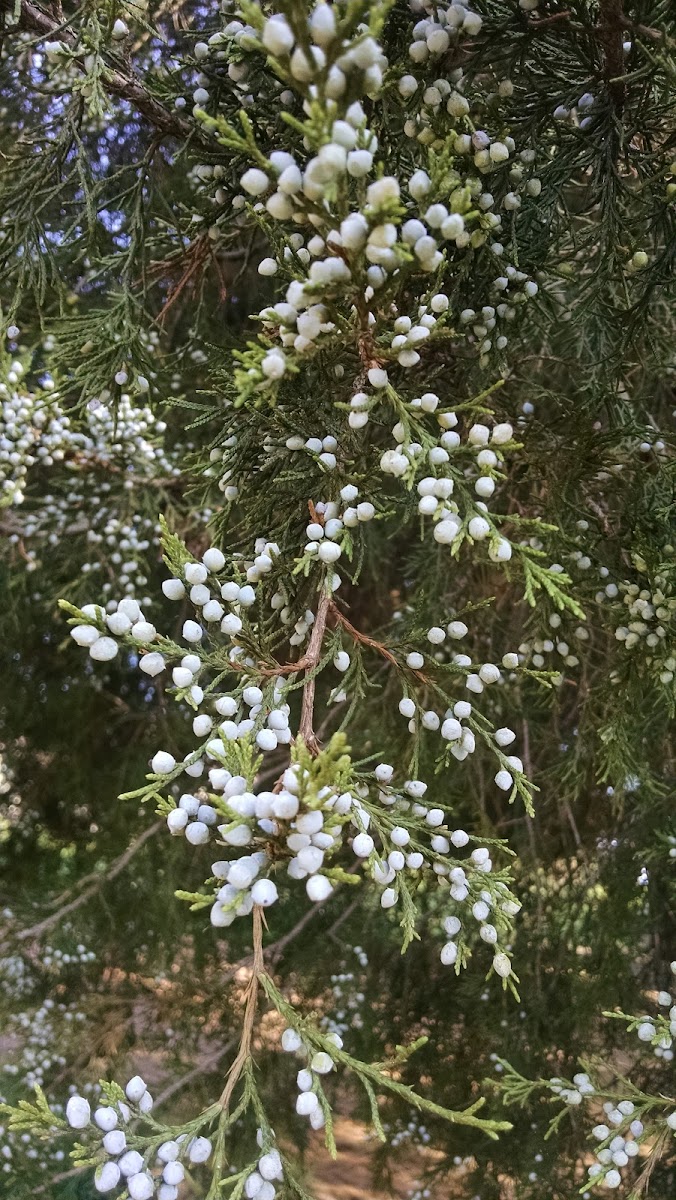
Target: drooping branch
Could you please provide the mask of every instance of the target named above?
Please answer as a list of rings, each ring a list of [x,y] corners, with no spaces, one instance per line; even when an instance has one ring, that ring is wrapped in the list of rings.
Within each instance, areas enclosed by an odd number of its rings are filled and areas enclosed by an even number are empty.
[[[200,127],[168,109],[152,95],[140,80],[131,72],[123,71],[117,66],[107,66],[105,78],[106,88],[111,94],[129,102],[143,118],[162,134],[185,141],[191,139],[205,144],[208,140]],[[52,15],[32,0],[21,0],[18,27],[50,39],[61,41],[72,50],[77,48],[77,39],[67,25],[54,19]],[[85,55],[81,53],[74,60],[83,71]]]

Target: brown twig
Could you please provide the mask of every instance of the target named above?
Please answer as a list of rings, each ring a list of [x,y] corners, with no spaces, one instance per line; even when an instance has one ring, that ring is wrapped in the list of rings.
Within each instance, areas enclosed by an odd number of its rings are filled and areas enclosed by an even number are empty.
[[[156,319],[159,325],[163,323],[169,311],[187,287],[194,293],[200,279],[203,275],[209,260],[215,258],[213,244],[206,233],[197,238],[180,254],[179,261],[185,264],[180,277],[176,283],[171,286],[166,300]],[[152,264],[153,273],[163,273],[171,264],[171,260],[165,260]],[[221,287],[221,302],[225,299],[226,290],[222,276],[219,271]]]
[[[529,28],[539,28],[559,22],[563,20],[568,20],[571,16],[570,10],[563,10],[545,17],[529,20],[528,25]]]
[[[333,899],[340,886],[339,883],[327,899],[312,905],[292,928],[273,943],[264,951],[264,958],[269,961],[273,967],[277,965],[288,945],[294,941],[303,931],[306,927],[323,908],[328,901]]]
[[[338,608],[334,601],[330,601],[330,618],[342,627],[351,636],[353,640],[375,651],[398,669],[400,665],[395,655],[380,641],[358,630]],[[411,668],[411,672],[423,684],[429,684],[429,680],[423,672]]]
[[[328,591],[322,591],[305,659],[305,670],[311,672],[320,663],[322,647],[331,600]],[[315,690],[315,675],[308,675],[303,686],[301,712],[298,733],[312,753],[317,753],[319,748],[313,726]]]
[[[326,900],[314,903],[303,915],[295,925],[278,939],[263,950],[263,962],[269,961],[275,967],[282,957],[285,950],[321,912],[326,904],[335,897],[341,886],[337,884],[330,895]],[[221,983],[225,984],[235,977],[240,970],[251,968],[254,961],[253,955],[248,955],[231,966],[221,978]]]
[[[396,656],[382,643],[358,630],[338,608],[335,603],[331,602],[331,615],[335,622],[341,626],[351,636],[353,640],[374,650],[393,665],[398,666]]]
[[[226,1083],[219,1100],[219,1105],[224,1111],[228,1109],[235,1087],[250,1056],[258,995],[259,980],[264,971],[263,949],[262,945],[263,911],[259,905],[253,905],[253,963],[251,977],[247,986],[245,1006],[241,1037],[238,1052],[228,1072]]]
[[[50,929],[61,922],[63,918],[82,906],[102,888],[103,884],[117,877],[141,848],[165,823],[160,820],[144,830],[117,859],[115,859],[107,870],[96,876],[94,881],[80,895],[40,922],[20,932],[17,936],[20,941],[40,938]]]
[[[616,111],[620,116],[623,110],[625,95],[625,85],[622,77],[624,73],[624,31],[626,23],[622,7],[622,0],[600,0],[600,18],[597,29],[604,56],[604,74],[609,93]]]
[[[184,1075],[173,1081],[155,1098],[154,1105],[155,1110],[159,1105],[164,1103],[195,1080],[201,1078],[208,1072],[215,1069],[221,1061],[236,1045],[236,1038],[233,1038],[220,1047],[217,1051],[202,1059],[189,1071]]]

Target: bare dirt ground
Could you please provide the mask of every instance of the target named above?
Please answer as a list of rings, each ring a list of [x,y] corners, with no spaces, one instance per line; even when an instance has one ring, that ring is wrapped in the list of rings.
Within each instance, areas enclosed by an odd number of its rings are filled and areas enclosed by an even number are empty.
[[[312,1195],[318,1200],[405,1200],[421,1185],[424,1172],[439,1157],[435,1152],[419,1146],[410,1146],[398,1159],[392,1185],[381,1189],[373,1186],[374,1169],[374,1157],[378,1143],[373,1139],[364,1124],[342,1116],[336,1120],[334,1130],[338,1152],[338,1159],[330,1159],[322,1140],[318,1138],[306,1160],[307,1180]],[[448,1174],[430,1190],[431,1200],[450,1200],[461,1192],[458,1186],[464,1168],[460,1167]]]

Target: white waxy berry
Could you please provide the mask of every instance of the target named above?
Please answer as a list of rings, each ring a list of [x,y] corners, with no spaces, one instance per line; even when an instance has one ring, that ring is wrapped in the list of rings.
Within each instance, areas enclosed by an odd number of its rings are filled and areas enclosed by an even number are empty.
[[[128,1099],[133,1103],[138,1103],[147,1089],[145,1081],[139,1076],[134,1076],[129,1081],[125,1089],[125,1093]]]
[[[402,847],[407,845],[410,841],[410,834],[408,830],[400,826],[396,826],[391,830],[390,837],[392,842],[395,846]]]
[[[452,717],[446,719],[441,726],[441,735],[445,740],[452,741],[462,738],[463,730],[462,726],[456,718]]]
[[[71,1128],[78,1129],[83,1129],[89,1124],[91,1116],[91,1111],[89,1103],[86,1099],[78,1095],[70,1097],[67,1103],[66,1110],[66,1118]]]
[[[224,612],[223,606],[215,599],[211,599],[202,607],[202,617],[208,622],[220,621],[223,616]]]
[[[434,828],[441,826],[444,822],[444,814],[442,809],[434,808],[429,810],[425,818],[426,824]]]
[[[310,900],[316,903],[326,900],[331,894],[333,890],[333,886],[330,881],[326,876],[316,874],[307,880],[306,885],[306,892]]]
[[[495,483],[493,479],[488,476],[483,476],[475,481],[475,493],[484,499],[490,498],[493,494],[495,490]]]
[[[269,879],[259,879],[252,887],[251,894],[254,904],[264,907],[268,907],[275,903],[278,898],[278,891],[274,882]]]
[[[132,627],[132,623],[129,617],[125,614],[121,612],[115,612],[106,617],[106,623],[111,633],[117,636],[121,636],[128,632]],[[86,628],[93,628],[91,627],[83,627]]]
[[[299,1034],[294,1029],[286,1028],[282,1035],[281,1042],[283,1050],[288,1053],[296,1053],[302,1046],[302,1040]]]
[[[176,687],[183,688],[189,687],[193,682],[194,676],[192,671],[185,667],[182,666],[173,668],[172,673],[172,680]]]
[[[220,628],[222,632],[230,636],[235,636],[242,630],[242,621],[236,614],[230,613],[225,616],[221,622]]]
[[[202,640],[203,634],[202,626],[195,622],[190,620],[184,622],[182,630],[182,635],[185,640],[191,643],[196,643]]]
[[[490,663],[486,663],[481,666],[479,670],[479,676],[483,683],[491,685],[500,679],[500,672],[498,667],[494,664]]]
[[[176,1186],[182,1182],[185,1176],[185,1170],[182,1164],[177,1161],[173,1161],[166,1164],[163,1170],[162,1177],[165,1182],[171,1185]]]
[[[143,644],[151,642],[157,635],[157,630],[153,624],[144,620],[139,620],[131,626],[131,635],[134,640]]]
[[[451,518],[445,518],[437,523],[434,528],[433,534],[434,538],[439,544],[446,545],[452,544],[458,536],[460,526],[458,520]]]
[[[259,731],[256,735],[256,743],[260,749],[266,752],[269,752],[277,748],[278,740],[277,734],[274,729],[266,728]]]
[[[386,784],[390,782],[395,771],[391,765],[382,763],[375,768],[374,774],[377,781],[381,783]]]
[[[155,774],[166,775],[171,773],[176,766],[176,760],[172,755],[164,751],[158,751],[153,757],[151,761],[151,769]]]
[[[179,1143],[173,1140],[170,1140],[161,1144],[157,1151],[157,1157],[161,1162],[166,1163],[176,1160],[179,1156],[181,1147]]]
[[[493,963],[493,967],[497,974],[502,978],[507,978],[511,973],[512,968],[510,958],[505,954],[501,952],[494,956]]]
[[[122,1154],[126,1148],[126,1136],[123,1130],[114,1129],[104,1135],[103,1142],[103,1146],[107,1154],[116,1157]]]
[[[90,656],[93,660],[103,662],[110,661],[115,658],[118,652],[118,643],[112,638],[105,636],[100,636],[89,646],[89,652]]]
[[[77,625],[70,630],[70,635],[79,646],[86,647],[91,647],[101,636],[95,626],[91,625]]]
[[[495,731],[494,739],[500,747],[505,747],[511,744],[516,738],[514,731],[507,727],[502,727]]]
[[[203,822],[199,821],[195,821],[186,825],[185,832],[186,840],[191,844],[196,846],[206,844],[209,840],[209,827]]]
[[[183,571],[184,577],[187,583],[191,585],[201,584],[205,583],[208,576],[207,568],[201,563],[190,562],[185,564]]]
[[[487,520],[483,517],[479,516],[474,516],[469,522],[468,527],[468,531],[471,538],[476,541],[484,540],[490,533],[490,526]]]
[[[104,1193],[111,1191],[117,1186],[121,1177],[120,1167],[116,1163],[108,1161],[97,1168],[94,1179],[94,1185],[97,1192]]]
[[[143,1157],[135,1150],[131,1150],[126,1152],[118,1162],[122,1174],[126,1177],[137,1175],[143,1169]]]
[[[177,601],[183,598],[186,590],[182,581],[176,578],[173,578],[163,581],[162,586],[163,593],[168,599]]]
[[[244,1188],[244,1193],[248,1200],[255,1200],[259,1195],[264,1185],[264,1181],[257,1171],[251,1173],[246,1180]]]
[[[509,792],[510,788],[512,788],[514,784],[514,780],[507,770],[498,770],[495,780],[497,785],[502,792]]]
[[[242,176],[240,180],[241,185],[248,194],[255,196],[261,195],[267,190],[270,185],[268,176],[262,170],[255,168],[249,168]]]
[[[225,557],[219,549],[212,547],[206,551],[202,557],[202,562],[209,572],[216,573],[222,571],[225,565]]]
[[[494,444],[500,445],[509,442],[513,436],[513,427],[508,423],[500,423],[495,426],[492,431],[491,440]]]
[[[158,652],[152,652],[142,656],[139,662],[139,667],[143,672],[151,677],[154,677],[161,673],[166,667],[166,662],[163,655]]]
[[[468,627],[463,621],[451,621],[447,627],[448,635],[455,640],[459,640],[465,637],[468,632]]]
[[[111,1131],[117,1126],[118,1120],[118,1115],[114,1108],[110,1106],[104,1106],[97,1109],[94,1114],[94,1120],[96,1125],[105,1132]]]
[[[258,1171],[264,1180],[269,1181],[282,1178],[283,1171],[281,1158],[277,1150],[273,1150],[262,1156],[258,1163]]]
[[[352,844],[353,850],[356,855],[363,858],[368,857],[372,852],[374,848],[374,842],[372,837],[368,834],[362,832],[356,835]]]
[[[127,1187],[130,1200],[150,1200],[154,1196],[155,1188],[153,1177],[146,1172],[142,1172],[131,1176],[127,1180]]]
[[[281,14],[275,14],[265,22],[261,40],[266,50],[271,54],[276,56],[287,55],[292,49],[294,45],[294,35],[285,17]]]

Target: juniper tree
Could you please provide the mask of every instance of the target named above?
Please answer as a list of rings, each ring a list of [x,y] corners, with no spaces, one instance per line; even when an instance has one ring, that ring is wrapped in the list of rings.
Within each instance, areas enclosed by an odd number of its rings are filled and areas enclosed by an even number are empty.
[[[16,1],[3,7],[1,471],[5,646],[3,855],[9,868],[2,955],[12,1052],[5,1077],[4,1171],[11,1193],[174,1198],[186,1194],[266,1199],[312,1195],[302,1150],[317,1137],[335,1154],[335,1113],[348,1107],[379,1139],[377,1178],[395,1187],[399,1147],[413,1140],[443,1151],[424,1165],[417,1196],[456,1190],[468,1196],[567,1197],[574,1186],[673,1194],[676,1094],[670,1069],[676,1014],[668,988],[673,940],[673,751],[669,739],[676,676],[673,440],[674,22],[668,3],[388,3],[52,4]],[[145,1048],[174,1075],[154,1101],[138,1054]],[[217,1048],[204,1062],[198,1038],[206,1025]]]

